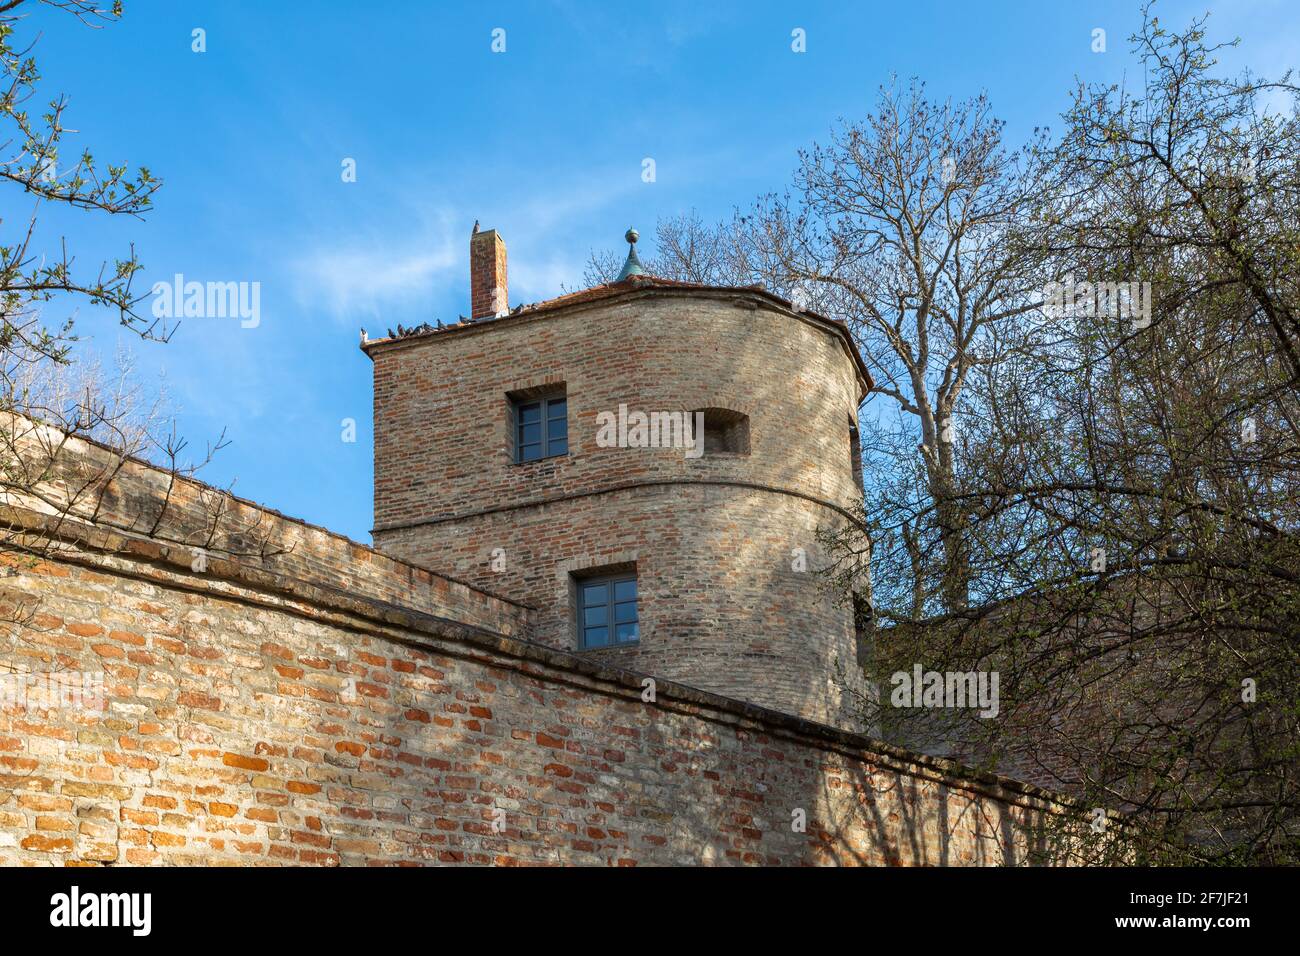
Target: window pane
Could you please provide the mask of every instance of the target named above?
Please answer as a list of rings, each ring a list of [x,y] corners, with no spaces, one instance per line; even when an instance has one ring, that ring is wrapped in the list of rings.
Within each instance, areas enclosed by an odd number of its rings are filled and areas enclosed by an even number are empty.
[[[541,427],[539,423],[521,425],[519,431],[519,443],[524,444],[539,443],[541,440]]]
[[[519,453],[519,461],[530,461],[542,458],[540,444],[533,444],[520,446]]]
[[[563,419],[551,419],[548,424],[548,436],[553,441],[567,439],[567,420]]]
[[[567,454],[567,442],[565,438],[554,439],[553,437],[548,444],[548,455],[560,455]]]
[[[541,408],[540,403],[521,404],[518,408],[518,421],[521,423],[535,423],[539,421],[541,414],[540,410]]]
[[[639,639],[639,625],[637,619],[637,589],[635,580],[620,575],[614,578],[609,577],[579,580],[577,586],[580,592],[579,624],[581,648],[609,647],[637,643]]]

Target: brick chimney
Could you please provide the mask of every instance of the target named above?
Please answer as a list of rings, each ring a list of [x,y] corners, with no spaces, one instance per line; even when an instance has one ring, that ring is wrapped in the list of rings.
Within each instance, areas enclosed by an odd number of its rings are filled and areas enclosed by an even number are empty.
[[[480,231],[476,221],[470,245],[471,295],[471,318],[478,319],[505,314],[508,310],[507,269],[506,246],[495,230]]]

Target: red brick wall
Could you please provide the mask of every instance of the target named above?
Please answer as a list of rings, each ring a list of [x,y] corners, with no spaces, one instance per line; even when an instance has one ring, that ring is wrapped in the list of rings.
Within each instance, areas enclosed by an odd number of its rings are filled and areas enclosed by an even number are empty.
[[[340,864],[1003,863],[1054,852],[1042,825],[1065,809],[1042,792],[783,715],[660,682],[654,702],[643,701],[641,676],[601,667],[596,661],[406,610],[373,595],[363,575],[348,593],[218,560],[199,575],[171,545],[121,533],[79,532],[57,559],[34,562],[11,550],[0,602],[6,620],[27,608],[0,651],[0,668],[30,672],[104,672],[104,707],[42,707],[11,701],[0,710],[0,864]],[[791,827],[798,812],[807,818],[804,833]]]

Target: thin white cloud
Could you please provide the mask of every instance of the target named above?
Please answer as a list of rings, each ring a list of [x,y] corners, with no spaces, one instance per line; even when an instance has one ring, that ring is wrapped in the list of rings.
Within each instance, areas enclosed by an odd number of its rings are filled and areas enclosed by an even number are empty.
[[[464,257],[463,243],[455,241],[452,233],[453,215],[436,216],[428,227],[410,235],[375,234],[363,240],[350,236],[334,242],[316,243],[288,264],[294,299],[299,307],[310,312],[323,313],[332,320],[345,325],[382,318],[407,304],[427,300],[436,283],[449,277]]]
[[[412,210],[395,198],[389,209],[400,210],[403,222],[396,215],[368,224],[361,237],[354,231],[336,238],[324,238],[318,230],[312,236],[284,241],[284,247],[302,250],[285,264],[294,305],[307,314],[325,317],[341,326],[373,324],[379,330],[399,316],[428,314],[428,304],[451,286],[467,283],[469,228],[477,218],[485,228],[498,228],[510,249],[509,273],[512,305],[547,298],[580,281],[589,246],[591,217],[644,187],[637,177],[639,165],[592,176],[579,183],[538,192],[522,202],[511,202],[508,196],[491,195],[478,211],[447,205]]]

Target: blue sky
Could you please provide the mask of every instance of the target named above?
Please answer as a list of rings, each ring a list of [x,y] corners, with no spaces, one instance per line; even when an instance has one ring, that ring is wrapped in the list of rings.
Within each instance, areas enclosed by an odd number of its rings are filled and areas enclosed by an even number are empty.
[[[146,267],[142,288],[180,272],[189,280],[260,282],[261,322],[253,329],[234,319],[189,319],[167,346],[124,338],[148,380],[165,379],[184,435],[199,447],[225,430],[232,444],[201,474],[237,493],[367,542],[371,523],[371,368],[357,346],[359,333],[468,313],[468,238],[474,219],[500,231],[509,246],[510,304],[540,300],[578,286],[591,248],[618,248],[629,223],[650,235],[657,217],[695,210],[710,219],[788,182],[798,149],[822,138],[839,117],[863,116],[890,75],[922,77],[934,96],[963,98],[985,90],[1015,143],[1037,124],[1056,127],[1074,80],[1116,81],[1134,71],[1125,40],[1139,21],[1137,3],[932,2],[815,4],[723,3],[381,3],[127,0],[125,18],[96,31],[52,11],[35,14],[19,30],[20,38],[44,31],[37,52],[45,96],[70,95],[69,125],[100,160],[146,165],[165,182],[146,221],[111,220],[73,211],[43,214],[41,237],[49,249],[63,234],[85,268],[134,244]],[[1300,47],[1300,14],[1292,0],[1247,0],[1217,6],[1210,35],[1244,40],[1226,61],[1280,74]],[[82,306],[77,314],[83,352],[113,352],[121,336],[112,317]],[[1180,26],[1205,4],[1162,3],[1160,18]],[[3,194],[0,205],[6,236],[29,205]],[[1089,49],[1097,26],[1108,31],[1105,55]],[[357,442],[342,442],[340,422],[356,419]],[[806,30],[807,53],[790,50],[794,28]],[[206,53],[190,51],[194,28],[206,30]],[[357,182],[342,182],[343,159],[356,159]],[[493,29],[505,29],[506,52],[491,52]],[[645,157],[656,162],[656,182],[641,181]]]

